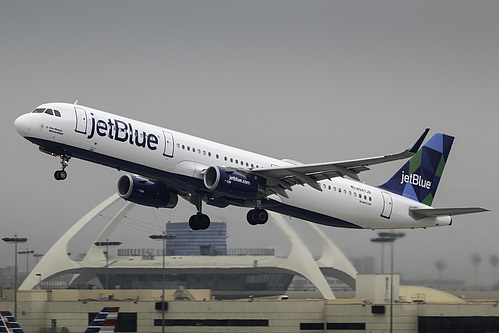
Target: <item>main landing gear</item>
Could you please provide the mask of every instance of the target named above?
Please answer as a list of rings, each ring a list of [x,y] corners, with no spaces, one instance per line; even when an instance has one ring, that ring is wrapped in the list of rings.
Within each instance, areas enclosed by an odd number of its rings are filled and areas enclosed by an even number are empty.
[[[191,203],[192,203],[196,206],[197,210],[197,214],[191,216],[189,220],[189,225],[192,230],[203,230],[207,229],[210,225],[210,219],[208,215],[202,213],[202,198],[198,196],[194,197],[191,197]]]
[[[248,223],[252,225],[265,224],[268,220],[268,212],[264,209],[260,208],[256,208],[249,211],[248,211],[247,215],[247,219]]]
[[[205,214],[199,212],[199,213],[196,214],[191,216],[189,220],[189,225],[192,230],[203,230],[207,229],[210,225],[210,217]]]
[[[210,225],[210,219],[207,215],[202,213],[202,201],[201,197],[197,196],[191,196],[190,202],[196,206],[197,210],[197,214],[191,216],[189,220],[189,225],[192,230],[203,230],[207,229]],[[268,212],[264,209],[260,208],[256,208],[251,210],[247,214],[247,220],[249,224],[254,225],[262,225],[267,222],[269,217]]]
[[[70,156],[66,155],[62,155],[60,156],[61,160],[61,166],[62,166],[61,170],[59,170],[55,171],[54,176],[55,179],[58,180],[65,180],[67,177],[67,173],[65,170],[65,169],[68,165],[70,158]]]

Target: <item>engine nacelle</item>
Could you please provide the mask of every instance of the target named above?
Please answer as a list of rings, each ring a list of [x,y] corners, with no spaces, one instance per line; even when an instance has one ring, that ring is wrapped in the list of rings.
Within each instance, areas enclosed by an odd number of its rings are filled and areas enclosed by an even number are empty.
[[[177,204],[178,200],[178,196],[167,188],[164,184],[155,182],[135,175],[123,175],[118,182],[118,193],[121,198],[134,203],[146,206],[160,208],[174,208]]]
[[[252,177],[228,168],[217,166],[209,166],[205,172],[204,177],[204,184],[207,189],[221,196],[235,199],[252,200],[264,198],[264,188]]]

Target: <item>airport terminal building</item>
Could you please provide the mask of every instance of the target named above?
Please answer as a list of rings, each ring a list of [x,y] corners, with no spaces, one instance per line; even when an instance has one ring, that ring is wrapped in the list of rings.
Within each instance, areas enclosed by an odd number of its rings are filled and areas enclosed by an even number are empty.
[[[285,258],[275,256],[272,249],[228,249],[226,245],[227,226],[224,222],[214,223],[208,230],[192,232],[186,223],[171,223],[167,225],[165,246],[160,249],[119,249],[117,257],[108,258],[99,244],[108,238],[114,229],[134,206],[127,202],[116,214],[100,234],[81,261],[70,260],[66,250],[68,242],[107,207],[118,202],[120,198],[114,195],[88,213],[67,231],[42,258],[20,286],[19,290],[1,290],[0,311],[11,311],[26,332],[83,332],[92,317],[105,306],[121,307],[115,332],[318,332],[490,332],[499,331],[499,294],[494,299],[482,301],[469,301],[429,288],[400,286],[398,275],[374,274],[359,274],[340,250],[313,224],[305,224],[322,249],[319,258],[315,258],[291,226],[279,214],[272,214],[271,219],[292,243],[290,255]],[[290,293],[288,288],[295,276],[305,278],[315,286],[316,293]],[[350,292],[341,295],[331,289],[326,277],[331,277],[342,281],[351,288]],[[73,276],[67,289],[44,289],[51,285],[50,280],[64,275]],[[161,306],[162,298],[168,303],[163,314]]]

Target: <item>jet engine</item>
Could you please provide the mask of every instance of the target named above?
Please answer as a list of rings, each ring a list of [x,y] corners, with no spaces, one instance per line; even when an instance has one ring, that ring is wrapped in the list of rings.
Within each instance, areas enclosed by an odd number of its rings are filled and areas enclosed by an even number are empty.
[[[118,181],[118,194],[125,200],[138,204],[151,207],[162,208],[173,208],[177,205],[178,199],[177,194],[170,191],[164,184],[147,179],[134,175],[123,175]]]
[[[214,192],[216,194],[225,197],[236,199],[251,200],[260,199],[264,197],[264,188],[259,184],[257,180],[250,176],[231,169],[218,166],[211,166],[206,169],[204,176],[204,184],[207,189]]]

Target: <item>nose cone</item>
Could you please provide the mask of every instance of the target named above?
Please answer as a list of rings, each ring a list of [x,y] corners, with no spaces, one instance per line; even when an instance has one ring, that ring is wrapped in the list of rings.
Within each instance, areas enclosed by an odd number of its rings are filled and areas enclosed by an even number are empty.
[[[15,128],[18,133],[24,137],[29,136],[30,133],[32,129],[32,119],[31,114],[24,114],[17,118],[14,123]]]

